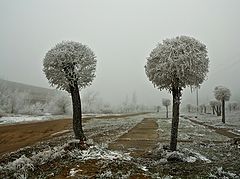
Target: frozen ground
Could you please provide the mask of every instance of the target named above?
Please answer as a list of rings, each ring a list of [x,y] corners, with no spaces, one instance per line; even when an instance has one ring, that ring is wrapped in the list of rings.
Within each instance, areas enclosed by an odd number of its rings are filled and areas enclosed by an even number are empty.
[[[42,121],[58,119],[68,118],[72,118],[72,115],[57,115],[46,114],[42,115],[12,115],[0,117],[0,125],[12,124],[19,123],[25,123],[35,121]],[[109,116],[120,116],[123,114],[83,114],[83,118],[93,118],[95,117],[99,118]]]
[[[0,162],[0,174],[5,178],[23,177],[30,178],[65,178],[69,177],[74,178],[240,178],[240,162],[239,160],[240,150],[237,145],[231,143],[229,137],[220,134],[203,125],[192,122],[186,117],[180,117],[178,148],[178,152],[171,152],[167,150],[169,143],[171,123],[171,119],[166,119],[164,111],[160,113],[154,113],[135,116],[108,118],[109,117],[92,118],[84,123],[84,130],[88,140],[90,147],[82,150],[77,149],[69,149],[68,144],[73,138],[72,133],[68,133],[50,140],[38,143],[36,145],[24,148],[16,152],[3,156]],[[119,139],[126,134],[130,134],[128,140],[134,142],[141,139],[131,138],[136,135],[134,128],[144,121],[144,119],[151,119],[152,123],[158,126],[157,132],[158,136],[153,147],[148,149],[138,157],[131,156],[132,148],[127,151],[115,150],[107,147],[114,142],[118,142]],[[143,135],[148,130],[153,130],[150,128],[142,128]]]
[[[186,116],[190,118],[201,122],[209,126],[216,128],[228,129],[229,131],[234,133],[240,136],[240,111],[235,111],[231,112],[227,111],[226,113],[226,117],[225,117],[226,122],[224,125],[222,122],[222,118],[221,116],[217,116],[212,114],[188,113],[183,114],[183,116]]]
[[[41,121],[52,120],[57,119],[68,118],[71,116],[65,115],[43,115],[39,116],[25,115],[14,115],[16,116],[12,116],[2,117],[0,119],[0,125],[7,124],[23,123],[35,121]]]

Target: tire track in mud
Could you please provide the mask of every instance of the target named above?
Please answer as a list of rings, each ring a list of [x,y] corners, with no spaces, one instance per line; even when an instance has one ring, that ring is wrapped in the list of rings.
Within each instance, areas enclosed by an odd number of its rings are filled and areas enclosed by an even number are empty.
[[[240,136],[230,131],[230,129],[226,128],[219,128],[212,126],[200,121],[192,119],[193,118],[187,117],[186,116],[183,118],[187,119],[192,122],[196,124],[201,125],[215,131],[217,133],[221,135],[225,136],[229,138],[239,138]]]
[[[140,156],[146,152],[152,149],[156,146],[158,138],[158,125],[155,118],[144,118],[141,122],[131,129],[126,133],[121,136],[115,141],[110,144],[109,145],[109,149],[116,150],[125,151],[130,152],[130,155],[135,156]]]

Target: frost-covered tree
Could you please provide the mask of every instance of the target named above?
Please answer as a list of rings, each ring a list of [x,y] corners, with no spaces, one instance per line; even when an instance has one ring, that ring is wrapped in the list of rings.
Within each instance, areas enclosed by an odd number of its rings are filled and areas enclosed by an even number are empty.
[[[222,106],[220,101],[215,101],[217,102],[216,105],[216,112],[217,116],[221,116],[222,110],[221,112],[221,108]]]
[[[229,103],[228,106],[229,112],[231,112],[233,107],[232,108],[232,103]]]
[[[162,99],[162,105],[166,107],[166,117],[168,120],[168,107],[171,103],[170,99]]]
[[[73,112],[73,127],[75,138],[81,141],[86,140],[82,127],[82,119],[81,102],[80,97],[79,90],[91,84],[95,76],[96,64],[96,59],[95,55],[91,49],[87,46],[77,42],[69,41],[64,41],[58,44],[47,52],[43,61],[43,66],[44,66],[43,70],[51,86],[56,86],[57,89],[65,90],[70,93],[72,98]]]
[[[82,98],[83,104],[83,108],[85,113],[94,113],[94,108],[96,111],[96,104],[95,106],[96,102],[97,104],[98,92],[92,91],[88,91],[84,93]]]
[[[229,112],[236,111],[238,109],[239,105],[239,103],[237,102],[230,102],[232,103],[228,103],[228,108]]]
[[[222,86],[219,86],[215,87],[214,91],[214,95],[217,100],[220,101],[221,101],[222,105],[222,122],[225,123],[225,101],[229,101],[231,94],[230,90],[227,88]]]
[[[200,112],[202,113],[206,113],[207,107],[205,104],[202,104],[198,107],[200,107]]]
[[[25,109],[26,105],[29,105],[29,99],[28,101],[29,94],[26,92],[19,91],[15,89],[11,89],[7,87],[0,85],[0,107],[1,111],[2,111],[6,113],[15,113],[13,114],[21,113],[24,107]]]
[[[187,111],[190,113],[193,107],[191,104],[187,104],[186,107]]]
[[[57,93],[50,101],[45,110],[45,111],[50,113],[53,114],[67,114],[69,111],[69,109],[71,105],[71,99],[67,94],[61,93]]]
[[[9,92],[8,88],[4,85],[0,83],[0,109],[1,113],[5,113],[7,112],[9,107],[8,108],[9,98],[8,100],[9,96]]]
[[[23,108],[30,105],[28,100],[29,94],[26,92],[21,92],[17,90],[15,90],[9,94],[8,99],[8,103],[10,111],[10,113],[22,113],[20,112],[24,109]]]
[[[83,106],[83,112],[86,113],[112,113],[113,111],[112,107],[108,104],[103,101],[100,96],[98,92],[94,91],[85,91],[82,98]]]
[[[177,145],[177,141],[179,118],[179,109],[182,91],[182,89],[188,86],[197,87],[203,82],[205,78],[208,71],[208,67],[209,61],[207,54],[207,50],[205,45],[192,37],[184,36],[164,40],[163,42],[158,44],[156,48],[154,48],[147,59],[147,63],[145,67],[146,74],[155,87],[161,90],[165,89],[171,92],[173,97],[173,114],[172,121],[171,136],[170,149],[175,152]]]
[[[239,103],[237,102],[233,102],[232,105],[232,110],[235,111],[239,108]]]
[[[136,108],[138,108],[137,101],[137,97],[136,92],[133,92],[132,95],[131,107],[133,112],[135,112],[139,109]]]
[[[215,115],[216,110],[217,112],[218,101],[213,100],[209,102],[210,107],[211,105],[213,115]]]
[[[112,105],[105,103],[107,104],[103,104],[101,108],[102,109],[100,109],[102,114],[109,114],[113,113],[111,106]]]
[[[131,111],[131,105],[129,100],[128,95],[126,95],[124,101],[122,103],[121,108],[121,112],[128,113]]]
[[[20,109],[22,110],[19,110],[20,115],[21,114],[36,115],[40,115],[44,114],[45,104],[38,102],[31,104],[27,104],[23,106],[24,107]]]

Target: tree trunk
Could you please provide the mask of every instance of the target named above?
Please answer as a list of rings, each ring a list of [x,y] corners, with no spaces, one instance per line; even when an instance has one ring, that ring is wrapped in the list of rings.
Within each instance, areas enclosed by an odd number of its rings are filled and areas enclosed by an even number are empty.
[[[168,106],[166,106],[166,117],[168,120]]]
[[[176,151],[177,147],[177,140],[178,132],[179,116],[179,110],[180,102],[181,92],[181,88],[177,87],[173,87],[172,89],[173,103],[172,121],[171,135],[170,148],[171,151]]]
[[[222,122],[225,123],[225,100],[222,100]]]
[[[215,106],[213,106],[212,109],[213,115],[215,115]]]
[[[79,89],[77,84],[75,81],[74,86],[71,86],[70,84],[70,92],[72,97],[73,113],[73,128],[74,134],[76,139],[78,139],[83,142],[84,141],[86,141],[86,138],[83,131],[82,126],[82,119],[81,102],[80,98]]]
[[[217,106],[217,111],[216,109],[217,116],[221,116],[221,106]]]

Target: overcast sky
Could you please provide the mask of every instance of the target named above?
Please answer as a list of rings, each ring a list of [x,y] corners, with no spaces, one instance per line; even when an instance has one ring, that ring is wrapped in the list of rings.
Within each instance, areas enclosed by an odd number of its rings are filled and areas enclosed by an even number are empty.
[[[29,0],[0,0],[0,78],[13,81],[44,87],[50,87],[42,71],[42,62],[46,52],[57,43],[63,40],[71,40],[80,42],[89,46],[95,53],[97,57],[97,66],[96,77],[90,89],[99,92],[104,101],[112,103],[121,103],[127,94],[131,99],[131,93],[136,92],[138,103],[155,104],[161,103],[161,97],[171,97],[166,91],[161,92],[153,87],[146,77],[144,69],[146,58],[154,47],[164,39],[182,35],[191,36],[206,44],[209,53],[210,67],[207,80],[203,84],[200,90],[200,104],[213,98],[213,88],[218,85],[224,85],[232,91],[233,98],[240,98],[240,85],[239,81],[240,73],[240,0],[177,0],[173,1],[169,0],[164,1],[158,0],[56,0],[43,0],[39,1]],[[183,101],[195,103],[195,94],[191,94],[189,89],[184,92]]]

